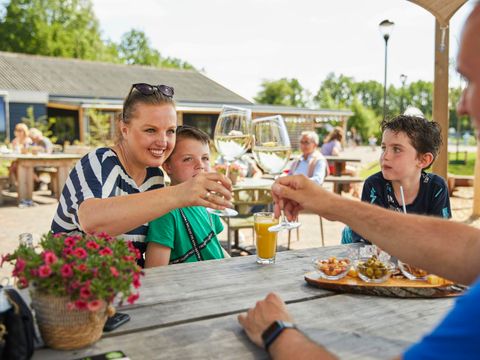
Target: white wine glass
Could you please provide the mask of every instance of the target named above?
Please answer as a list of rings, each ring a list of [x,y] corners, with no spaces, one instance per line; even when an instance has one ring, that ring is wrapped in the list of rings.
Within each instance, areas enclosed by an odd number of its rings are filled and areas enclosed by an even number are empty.
[[[266,172],[272,175],[276,178],[280,175],[287,164],[289,160],[291,152],[291,146],[289,137],[285,123],[281,115],[272,116],[254,119],[252,122],[252,131],[254,139],[252,147],[252,151],[257,162],[262,168]],[[277,225],[270,227],[269,231],[274,232],[294,229],[302,225],[298,222],[288,222],[285,217],[284,213],[282,208],[282,221]]]
[[[228,178],[231,162],[240,157],[248,150],[251,142],[251,110],[232,106],[223,106],[222,110],[217,121],[214,133],[214,143],[218,153],[222,156],[226,166],[226,176]],[[207,208],[208,211],[219,216],[235,216],[239,213],[233,209],[217,210]]]

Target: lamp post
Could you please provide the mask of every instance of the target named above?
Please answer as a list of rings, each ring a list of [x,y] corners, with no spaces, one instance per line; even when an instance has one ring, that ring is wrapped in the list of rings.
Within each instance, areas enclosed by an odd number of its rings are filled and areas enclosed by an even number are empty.
[[[402,85],[401,102],[401,111],[399,111],[403,114],[405,107],[404,103],[405,87],[405,83],[407,79],[407,75],[401,73],[400,78]]]
[[[389,38],[394,26],[394,23],[389,20],[382,20],[384,21],[380,22],[379,27],[381,34],[382,34],[385,41],[385,47],[384,76],[384,80],[383,113],[383,118],[385,121],[386,115],[386,106],[387,84],[387,56],[388,42]]]

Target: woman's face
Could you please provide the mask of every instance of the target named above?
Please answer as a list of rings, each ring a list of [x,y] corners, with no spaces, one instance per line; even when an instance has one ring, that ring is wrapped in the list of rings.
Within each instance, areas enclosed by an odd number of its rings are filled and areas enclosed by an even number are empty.
[[[136,166],[157,167],[161,166],[171,153],[175,144],[175,132],[177,124],[177,118],[175,108],[170,104],[157,105],[138,103],[135,108],[134,115],[128,124],[121,122],[121,130],[123,139],[123,143],[129,155],[128,161],[134,161]]]

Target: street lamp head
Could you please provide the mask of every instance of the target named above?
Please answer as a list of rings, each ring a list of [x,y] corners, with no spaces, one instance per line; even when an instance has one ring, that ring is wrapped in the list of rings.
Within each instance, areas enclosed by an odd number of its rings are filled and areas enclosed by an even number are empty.
[[[402,75],[401,73],[400,78],[402,85],[404,85],[407,79],[407,75],[403,74]]]
[[[387,19],[380,22],[379,27],[381,33],[386,42],[389,38],[394,26],[394,22],[391,21]]]

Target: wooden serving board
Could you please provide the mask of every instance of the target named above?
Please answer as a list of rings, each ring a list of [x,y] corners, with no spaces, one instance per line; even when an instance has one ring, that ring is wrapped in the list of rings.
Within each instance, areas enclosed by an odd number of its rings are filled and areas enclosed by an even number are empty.
[[[424,281],[415,281],[402,278],[391,278],[383,283],[367,283],[358,278],[347,276],[339,280],[328,280],[321,278],[317,272],[311,272],[304,275],[307,283],[313,286],[332,291],[350,293],[390,297],[411,298],[426,298],[445,297],[458,296],[462,294],[466,287],[453,284],[437,285],[431,285]]]

